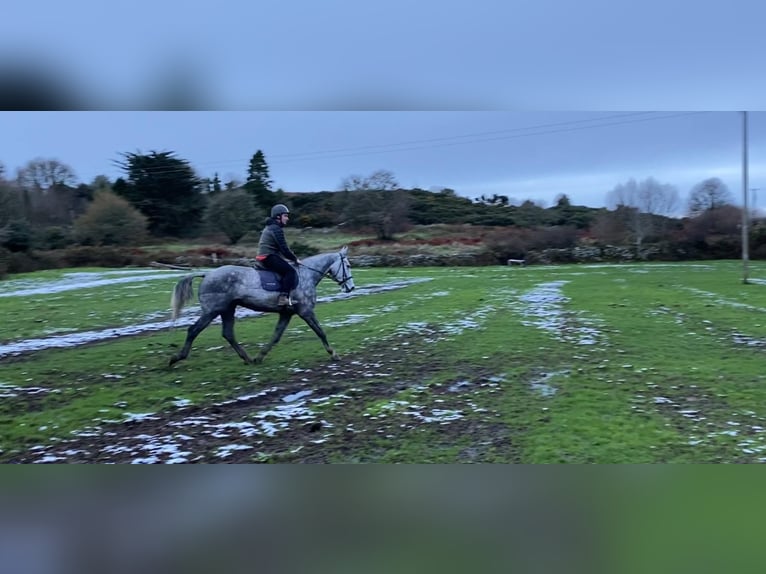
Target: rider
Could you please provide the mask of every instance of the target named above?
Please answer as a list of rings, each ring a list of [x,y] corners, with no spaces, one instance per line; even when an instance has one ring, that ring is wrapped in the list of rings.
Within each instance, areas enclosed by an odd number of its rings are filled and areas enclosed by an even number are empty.
[[[286,241],[283,228],[288,223],[289,209],[283,204],[277,204],[272,207],[270,215],[261,234],[256,259],[267,268],[277,272],[281,275],[282,291],[279,296],[278,306],[292,306],[292,302],[289,296],[290,291],[296,287],[298,282],[297,272],[293,266],[289,264],[288,260],[300,265],[301,261],[289,247]]]

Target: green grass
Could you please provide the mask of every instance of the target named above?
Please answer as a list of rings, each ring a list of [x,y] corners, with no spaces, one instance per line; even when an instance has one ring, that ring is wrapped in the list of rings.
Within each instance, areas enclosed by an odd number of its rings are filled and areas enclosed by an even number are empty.
[[[185,415],[175,401],[188,400],[195,412],[227,421],[257,423],[264,412],[284,405],[279,396],[311,389],[315,402],[307,404],[320,430],[310,433],[295,419],[273,437],[233,435],[232,440],[253,447],[227,459],[242,462],[506,462],[539,463],[756,462],[766,458],[766,373],[762,372],[766,339],[766,285],[741,283],[738,262],[720,261],[707,264],[641,264],[604,266],[354,269],[357,287],[405,279],[429,278],[398,290],[344,299],[317,306],[317,314],[342,361],[332,365],[314,334],[297,317],[262,365],[245,366],[223,340],[216,324],[201,333],[188,359],[169,370],[165,364],[184,339],[186,329],[172,329],[64,350],[50,350],[1,361],[0,382],[12,387],[42,387],[46,392],[3,398],[0,407],[0,461],[34,461],[35,446],[53,449],[78,431],[92,429],[104,439],[104,432],[156,434]],[[41,329],[91,329],[133,320],[166,310],[172,279],[161,279],[127,291],[116,285],[63,293],[52,302],[40,297],[0,298],[0,311],[5,316],[0,341],[40,335]],[[237,337],[251,354],[271,336],[275,316],[237,321]],[[202,461],[215,461],[212,437],[188,442]],[[248,405],[214,406],[219,402],[270,389],[273,393]],[[122,425],[128,413],[154,413],[159,422]],[[751,263],[752,277],[766,277],[766,264]],[[321,282],[319,296],[338,292],[332,281]],[[44,272],[24,279],[51,280],[63,272]],[[74,445],[85,450],[86,438]]]
[[[167,278],[141,282],[116,283],[106,286],[78,289],[45,294],[33,294],[17,297],[0,297],[0,316],[4,317],[0,325],[0,342],[16,340],[77,331],[123,326],[145,321],[148,316],[156,316],[155,320],[161,319],[164,312],[169,317],[169,301],[172,288],[183,272],[164,272],[153,269],[145,269],[147,275],[158,275],[165,274]],[[122,275],[102,275],[109,270],[94,268],[75,269],[46,271],[16,275],[11,279],[0,283],[0,293],[21,289],[35,288],[51,281],[59,281],[76,274],[93,273],[106,280],[126,277]]]

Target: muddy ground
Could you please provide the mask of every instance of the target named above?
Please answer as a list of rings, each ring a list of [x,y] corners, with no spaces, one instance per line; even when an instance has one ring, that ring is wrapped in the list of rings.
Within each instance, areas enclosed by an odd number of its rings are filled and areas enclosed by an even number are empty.
[[[180,401],[161,413],[125,413],[125,420],[102,422],[48,445],[37,445],[5,462],[20,463],[240,463],[265,462],[304,463],[353,462],[476,462],[499,459],[510,462],[521,460],[514,446],[513,434],[518,431],[503,423],[500,414],[487,407],[505,382],[503,376],[489,371],[454,377],[450,382],[425,385],[430,376],[441,372],[441,365],[428,357],[427,348],[416,349],[417,341],[405,335],[393,345],[389,342],[358,356],[350,355],[313,369],[294,369],[281,381],[254,385],[251,391],[228,400],[200,407]],[[436,459],[418,459],[418,445],[425,445]],[[407,372],[413,363],[417,365],[416,372]]]

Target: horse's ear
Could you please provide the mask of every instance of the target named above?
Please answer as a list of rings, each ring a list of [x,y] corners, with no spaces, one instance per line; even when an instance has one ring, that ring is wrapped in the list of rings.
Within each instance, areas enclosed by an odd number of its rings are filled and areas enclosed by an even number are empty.
[[[346,245],[345,245],[341,248],[340,253],[343,257],[344,256],[346,255],[348,250],[348,246]]]

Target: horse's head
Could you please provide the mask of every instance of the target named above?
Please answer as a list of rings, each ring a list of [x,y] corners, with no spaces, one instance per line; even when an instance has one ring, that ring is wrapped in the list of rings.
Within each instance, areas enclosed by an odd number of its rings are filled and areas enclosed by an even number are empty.
[[[347,255],[347,246],[344,246],[338,253],[339,257],[331,266],[329,270],[330,275],[340,286],[346,293],[350,292],[355,288],[350,265]]]

